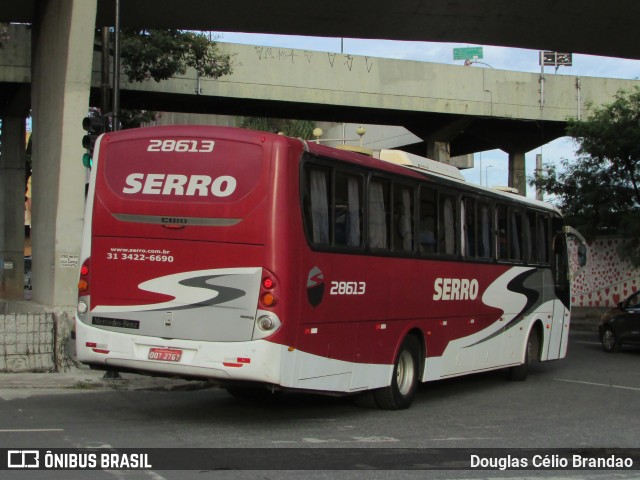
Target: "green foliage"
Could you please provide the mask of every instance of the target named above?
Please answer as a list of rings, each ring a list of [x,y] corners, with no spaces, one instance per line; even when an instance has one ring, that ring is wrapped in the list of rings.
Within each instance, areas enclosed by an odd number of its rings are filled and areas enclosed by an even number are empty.
[[[619,253],[640,266],[640,88],[636,87],[629,92],[619,91],[612,103],[594,109],[592,115],[584,121],[573,120],[568,123],[567,134],[575,139],[578,146],[576,160],[562,159],[560,169],[553,165],[546,165],[542,175],[528,182],[556,198],[555,202],[563,212],[568,223],[574,225],[588,238],[604,234],[619,234],[628,240]]]
[[[121,125],[121,129],[137,128],[143,125],[143,124],[152,122],[156,120],[158,116],[156,112],[144,110],[133,110],[121,109],[119,119]]]
[[[312,138],[312,133],[315,127],[315,122],[304,120],[293,120],[258,117],[245,117],[241,123],[241,127],[256,130],[264,131],[274,133],[278,133],[282,132],[285,135],[296,138],[308,139]]]
[[[193,67],[201,77],[218,78],[232,72],[232,62],[231,55],[221,53],[216,42],[212,40],[202,33],[169,29],[123,29],[121,39],[121,55],[123,70],[131,82],[139,82],[152,79],[158,82],[179,74],[185,74],[188,67]]]

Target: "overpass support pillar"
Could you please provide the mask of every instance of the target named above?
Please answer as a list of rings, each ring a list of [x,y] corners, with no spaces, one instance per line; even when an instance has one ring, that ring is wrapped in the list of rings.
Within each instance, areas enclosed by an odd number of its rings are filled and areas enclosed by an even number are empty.
[[[508,186],[517,189],[519,195],[526,196],[526,185],[525,162],[525,152],[509,153],[509,154],[509,169]]]
[[[446,164],[450,164],[450,149],[449,142],[428,140],[427,142],[427,158]]]
[[[88,111],[97,0],[41,0],[35,4],[36,12],[32,35],[32,93],[33,139],[32,214],[33,300],[41,304],[57,307],[70,307],[76,303],[78,271],[84,208],[85,171],[81,163],[83,151],[81,144],[82,133],[81,122]]]
[[[24,299],[24,258],[25,238],[24,234],[25,214],[25,189],[26,185],[25,172],[26,155],[25,148],[25,119],[18,117],[4,117],[2,124],[2,154],[0,158],[0,225],[4,226],[0,239],[0,269],[1,275],[0,298],[8,300]]]

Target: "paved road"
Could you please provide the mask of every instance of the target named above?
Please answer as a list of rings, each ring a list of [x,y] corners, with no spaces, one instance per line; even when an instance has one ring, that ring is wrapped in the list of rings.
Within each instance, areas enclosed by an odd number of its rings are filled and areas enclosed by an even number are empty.
[[[593,334],[576,332],[571,335],[568,359],[539,366],[525,382],[507,382],[500,371],[422,385],[412,408],[405,411],[393,412],[363,409],[353,405],[348,399],[291,394],[276,402],[237,401],[223,390],[209,389],[190,391],[75,390],[63,395],[37,395],[0,401],[0,446],[7,448],[100,447],[129,448],[173,447],[264,448],[463,448],[472,450],[482,448],[533,448],[638,447],[640,443],[640,349],[628,349],[618,354],[604,354]],[[394,478],[519,478],[544,476],[548,478],[640,478],[639,471],[602,474],[594,471],[516,472],[453,472],[449,471],[393,472]],[[143,472],[60,472],[58,477],[49,472],[30,472],[29,478],[140,478],[149,479],[214,478],[199,471],[147,471]],[[388,478],[391,472],[313,471],[304,473],[304,478]],[[300,478],[300,472],[227,472],[215,472],[215,479],[238,478]],[[23,478],[16,473],[9,478]]]

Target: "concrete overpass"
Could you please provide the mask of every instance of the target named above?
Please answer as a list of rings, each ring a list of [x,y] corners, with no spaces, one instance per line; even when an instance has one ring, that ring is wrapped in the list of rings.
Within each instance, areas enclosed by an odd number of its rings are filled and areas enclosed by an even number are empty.
[[[450,0],[369,0],[365,2],[326,0],[319,2],[302,2],[294,0],[241,0],[228,4],[207,0],[122,0],[121,5],[122,25],[152,27],[319,36],[472,43],[488,45],[498,45],[640,59],[640,52],[637,48],[637,20],[640,16],[640,3],[634,0],[497,0],[454,1]],[[15,21],[32,23],[45,2],[41,0],[0,0],[0,22]],[[115,0],[97,0],[96,26],[114,25]]]
[[[451,156],[499,148],[510,154],[524,153],[564,135],[567,119],[587,116],[591,108],[611,101],[616,91],[638,85],[638,81],[547,74],[544,78],[544,94],[541,94],[540,74],[340,54],[336,53],[220,43],[221,50],[235,55],[233,74],[215,80],[195,77],[194,72],[163,82],[130,83],[122,79],[122,103],[131,107],[157,110],[308,119],[318,121],[346,122],[404,126],[424,141],[409,147],[412,152],[447,162],[448,154],[438,151],[436,143],[447,143]],[[99,71],[93,71],[92,96],[97,105],[99,98]]]
[[[512,185],[524,191],[524,153],[563,135],[567,119],[589,115],[590,108],[609,102],[617,91],[637,85],[637,81],[545,74],[543,94],[539,74],[359,56],[339,53],[220,43],[221,50],[234,56],[233,74],[215,80],[197,77],[194,71],[167,81],[128,82],[125,75],[121,76],[121,99],[124,108],[191,113],[240,115],[307,119],[316,121],[361,123],[404,126],[423,141],[402,147],[411,152],[448,162],[450,157],[499,148],[512,156],[515,170]],[[28,103],[31,77],[31,34],[26,27],[13,25],[8,32],[9,39],[0,53],[0,96],[11,109],[21,99]],[[101,89],[100,52],[94,52],[91,87],[91,105],[99,105]]]
[[[123,25],[169,26],[224,30],[246,30],[378,38],[467,41],[624,56],[638,59],[632,34],[638,6],[634,0],[620,0],[616,9],[610,1],[605,7],[596,1],[573,0],[532,2],[500,0],[474,2],[474,7],[467,7],[468,2],[453,2],[444,0],[385,2],[377,0],[367,3],[367,9],[339,1],[323,2],[320,13],[317,5],[280,0],[269,2],[249,0],[215,10],[211,1],[137,0],[123,3]],[[76,295],[77,263],[83,219],[84,170],[77,167],[82,153],[80,121],[88,107],[95,26],[109,23],[114,2],[107,0],[24,0],[20,2],[0,0],[0,21],[32,22],[31,75],[30,105],[33,113],[34,142],[33,147],[33,187],[35,192],[32,212],[35,225],[32,242],[35,255],[33,273],[34,301],[44,305],[73,309]],[[29,94],[22,83],[16,80],[6,87],[15,89],[2,99],[0,114],[3,118],[3,154],[0,191],[0,223],[4,228],[0,241],[3,267],[1,298],[19,298],[22,294],[21,242],[22,218],[15,213],[23,198],[24,138],[21,127],[29,105],[22,101]],[[489,80],[489,92],[477,89],[457,104],[449,102],[447,115],[464,115],[464,109],[476,105],[495,109],[497,122],[506,118],[497,116],[498,100],[488,73],[477,70],[472,75],[483,75],[473,83]],[[426,120],[438,100],[425,94],[419,99],[405,98],[389,110],[399,112],[411,110],[403,105],[420,104]],[[367,90],[359,92],[341,85],[357,101],[353,111],[370,112],[373,93]],[[383,69],[377,80],[397,85],[399,94],[406,79],[394,77],[393,69]],[[411,78],[444,90],[443,79],[423,73]],[[588,27],[582,31],[559,32],[560,22],[574,25],[581,21]],[[437,133],[440,138],[451,136],[462,128],[460,123],[454,122]],[[304,87],[300,87],[289,103],[308,106]],[[544,27],[531,27],[550,12],[554,15]],[[499,125],[486,129],[477,137],[488,138]],[[282,89],[263,87],[261,91],[269,90],[281,95]],[[414,122],[419,126],[429,124],[427,120]],[[507,25],[513,33],[497,27]],[[200,95],[199,99],[217,97]]]

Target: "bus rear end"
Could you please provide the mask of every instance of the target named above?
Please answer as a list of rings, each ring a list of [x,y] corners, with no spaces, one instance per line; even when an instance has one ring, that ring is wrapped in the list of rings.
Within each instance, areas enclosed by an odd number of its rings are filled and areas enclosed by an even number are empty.
[[[233,129],[202,127],[156,127],[106,134],[99,140],[89,192],[83,242],[76,330],[77,353],[79,361],[101,368],[174,376],[217,379],[221,381],[256,381],[278,384],[280,372],[280,346],[271,341],[281,327],[281,312],[275,302],[279,287],[276,274],[269,267],[265,244],[271,200],[270,189],[275,144],[290,141],[286,138]]]

